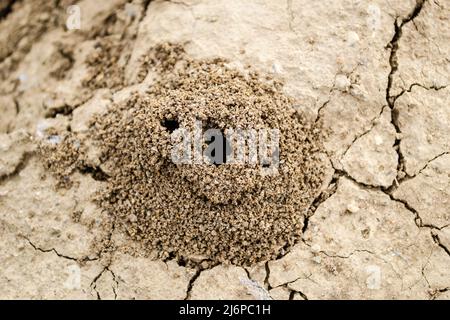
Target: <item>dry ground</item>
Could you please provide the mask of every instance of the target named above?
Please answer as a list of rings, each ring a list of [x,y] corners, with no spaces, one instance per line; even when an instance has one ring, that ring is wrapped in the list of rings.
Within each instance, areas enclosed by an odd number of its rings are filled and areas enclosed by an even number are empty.
[[[450,70],[450,0],[339,0],[309,1],[233,0],[123,1],[79,1],[81,30],[65,30],[67,1],[3,1],[0,7],[0,298],[159,299],[374,299],[450,299]],[[152,45],[168,41],[183,44],[192,57],[226,57],[237,69],[247,64],[285,80],[285,92],[294,97],[300,108],[308,113],[313,121],[322,119],[331,132],[326,145],[330,165],[327,183],[313,205],[311,216],[305,220],[303,240],[282,257],[247,268],[221,265],[205,269],[180,266],[173,260],[161,261],[132,256],[120,248],[127,238],[108,224],[110,220],[89,199],[105,182],[98,179],[93,168],[74,174],[75,185],[70,190],[56,189],[54,178],[44,170],[36,151],[36,141],[48,127],[69,128],[74,132],[85,132],[91,116],[112,102],[125,100],[133,90],[144,91],[152,82],[151,76],[141,77],[141,58]],[[105,243],[108,250],[96,249],[99,242]]]

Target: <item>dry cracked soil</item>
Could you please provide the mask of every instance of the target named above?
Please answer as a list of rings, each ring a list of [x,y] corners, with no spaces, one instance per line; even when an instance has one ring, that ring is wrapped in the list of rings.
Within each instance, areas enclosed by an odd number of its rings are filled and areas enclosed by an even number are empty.
[[[0,10],[0,299],[274,299],[450,299],[450,0],[325,0],[321,1],[221,0],[131,1],[1,0]],[[149,49],[160,43],[180,43],[188,55],[196,59],[224,58],[235,69],[244,70],[247,65],[284,82],[283,92],[294,99],[294,106],[312,122],[320,122],[329,133],[325,139],[326,176],[322,187],[310,204],[301,224],[301,239],[273,259],[247,265],[209,262],[202,257],[194,257],[195,263],[181,262],[173,257],[156,258],[139,252],[139,248],[93,200],[95,193],[106,188],[109,167],[102,162],[94,145],[87,148],[85,165],[70,173],[70,188],[57,188],[57,179],[43,164],[39,151],[39,141],[46,139],[58,144],[59,135],[45,136],[50,130],[88,136],[92,118],[105,112],[111,105],[126,101],[136,92],[144,95],[155,84],[155,73],[145,71]]]

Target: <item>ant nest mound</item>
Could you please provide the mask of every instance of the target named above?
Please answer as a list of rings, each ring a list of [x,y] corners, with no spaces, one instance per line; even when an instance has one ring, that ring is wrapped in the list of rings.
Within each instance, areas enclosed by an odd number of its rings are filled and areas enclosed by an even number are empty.
[[[102,149],[102,161],[114,164],[106,188],[99,196],[100,207],[116,218],[116,225],[124,230],[145,249],[161,258],[173,257],[184,263],[203,261],[249,265],[280,256],[301,237],[304,218],[324,179],[323,140],[323,130],[293,108],[293,101],[282,92],[282,83],[269,77],[263,77],[248,67],[244,72],[233,69],[223,59],[197,60],[188,58],[180,46],[165,44],[154,47],[142,66],[157,74],[157,80],[145,94],[134,94],[127,102],[113,105],[105,116],[96,118],[93,129]]]

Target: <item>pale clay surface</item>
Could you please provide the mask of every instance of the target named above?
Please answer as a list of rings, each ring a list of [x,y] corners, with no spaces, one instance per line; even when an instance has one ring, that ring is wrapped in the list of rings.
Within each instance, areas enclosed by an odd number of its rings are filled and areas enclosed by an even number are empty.
[[[146,8],[138,0],[125,7],[123,0],[97,2],[84,0],[79,2],[82,20],[81,31],[65,31],[62,27],[48,30],[39,36],[0,88],[0,298],[127,299],[294,299],[450,299],[450,87],[450,2],[446,0],[425,1],[417,11],[415,0],[312,1],[298,0],[277,1],[207,0],[151,1]],[[129,255],[121,249],[122,235],[102,227],[110,221],[89,199],[105,182],[96,181],[88,174],[75,173],[73,189],[56,191],[54,178],[44,170],[35,153],[35,141],[47,127],[70,127],[74,131],[84,133],[92,116],[105,110],[110,102],[126,99],[132,90],[143,90],[151,84],[151,76],[137,84],[138,59],[152,46],[161,41],[183,42],[192,57],[226,57],[239,69],[248,63],[260,70],[285,80],[285,90],[312,119],[322,119],[331,133],[325,145],[334,174],[323,188],[327,194],[309,219],[303,240],[282,258],[246,268],[220,265],[203,271],[176,265],[174,261],[159,261]],[[90,93],[80,84],[87,71],[84,61],[96,42],[88,36],[103,26],[106,19],[115,12],[126,21],[127,13],[137,17],[123,26],[131,36],[130,57],[124,71],[126,87],[118,91],[103,88]],[[57,49],[55,42],[73,48],[73,64],[66,79],[58,80],[50,76],[50,58]],[[116,243],[109,254],[101,255],[91,244],[110,239]],[[0,24],[0,47],[6,49],[8,28],[4,19]],[[8,62],[7,52],[1,51],[0,65]],[[107,167],[99,162],[92,146],[92,163]],[[73,110],[68,114],[59,112],[66,107]],[[395,22],[402,31],[395,36]],[[11,19],[27,13],[12,13]]]

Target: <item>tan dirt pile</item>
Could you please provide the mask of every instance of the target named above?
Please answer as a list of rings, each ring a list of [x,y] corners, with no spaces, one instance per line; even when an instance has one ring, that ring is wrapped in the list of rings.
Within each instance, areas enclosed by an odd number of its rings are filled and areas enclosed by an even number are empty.
[[[112,104],[106,115],[96,118],[92,126],[92,135],[102,148],[101,162],[113,164],[105,189],[98,196],[99,205],[115,218],[116,226],[126,231],[129,236],[143,245],[149,253],[156,253],[161,258],[175,257],[179,262],[206,261],[247,265],[279,256],[300,239],[305,215],[323,182],[324,166],[321,155],[323,134],[320,125],[311,123],[293,107],[293,101],[284,95],[280,81],[262,76],[248,68],[243,71],[233,69],[222,59],[197,60],[187,57],[182,47],[177,45],[163,44],[153,48],[143,63],[144,70],[154,73],[157,80],[144,95],[134,94],[126,103]],[[277,174],[267,176],[260,164],[175,164],[171,159],[171,133],[181,127],[193,130],[195,120],[201,120],[205,129],[212,128],[227,133],[231,128],[254,129],[278,129],[280,133],[280,163]],[[83,140],[79,147],[76,140],[69,134],[61,143],[44,146],[43,151],[47,165],[65,179],[73,169],[83,167]]]

